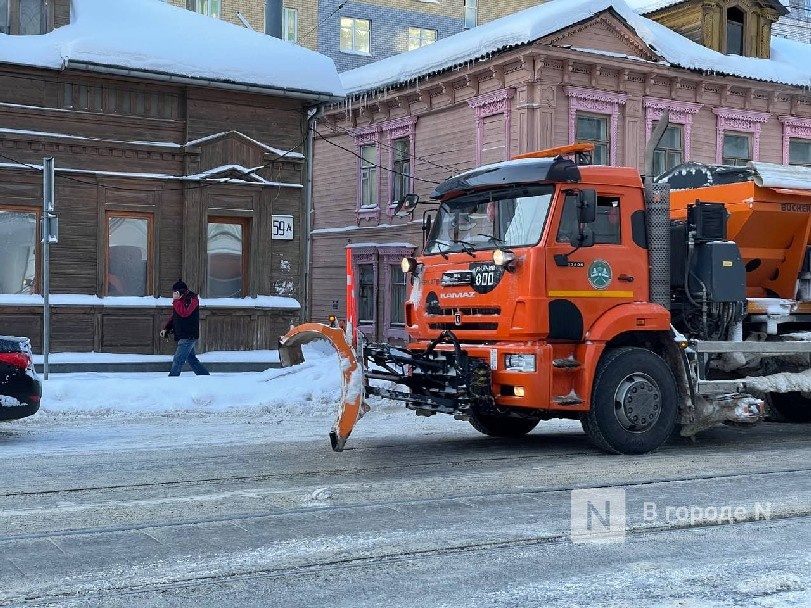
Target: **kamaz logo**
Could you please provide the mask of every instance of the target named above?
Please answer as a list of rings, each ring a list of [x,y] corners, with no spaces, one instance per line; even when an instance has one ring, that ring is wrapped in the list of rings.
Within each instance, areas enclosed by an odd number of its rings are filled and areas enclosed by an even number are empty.
[[[472,292],[463,292],[461,293],[454,293],[440,294],[440,299],[451,299],[470,298],[475,297],[476,294]]]

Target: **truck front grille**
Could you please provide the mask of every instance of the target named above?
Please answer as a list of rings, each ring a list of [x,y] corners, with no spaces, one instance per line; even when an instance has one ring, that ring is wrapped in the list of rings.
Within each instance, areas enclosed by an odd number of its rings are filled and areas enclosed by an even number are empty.
[[[458,313],[466,317],[469,316],[497,316],[501,314],[501,309],[498,307],[492,307],[490,308],[434,308],[426,311],[428,316],[447,316],[452,317]]]
[[[463,322],[458,325],[454,322],[443,322],[441,323],[429,323],[429,328],[433,330],[445,330],[458,331],[471,330],[475,331],[494,330],[498,329],[498,323],[484,322]]]

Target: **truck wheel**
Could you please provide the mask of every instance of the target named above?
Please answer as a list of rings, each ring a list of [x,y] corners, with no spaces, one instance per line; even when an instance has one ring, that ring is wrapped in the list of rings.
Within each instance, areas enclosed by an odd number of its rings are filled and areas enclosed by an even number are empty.
[[[478,431],[488,436],[503,437],[520,437],[532,431],[538,424],[540,419],[512,417],[485,414],[478,412],[474,409],[471,413],[469,421],[472,426]]]
[[[785,421],[795,423],[806,423],[811,422],[811,399],[804,397],[802,392],[790,392],[788,393],[768,393],[768,400],[769,406]]]
[[[666,363],[657,355],[644,349],[633,346],[606,350],[597,366],[592,395],[592,403],[583,426],[593,442],[600,448],[611,453],[628,454],[643,454],[657,449],[670,437],[675,427],[678,410],[678,389],[672,374]]]

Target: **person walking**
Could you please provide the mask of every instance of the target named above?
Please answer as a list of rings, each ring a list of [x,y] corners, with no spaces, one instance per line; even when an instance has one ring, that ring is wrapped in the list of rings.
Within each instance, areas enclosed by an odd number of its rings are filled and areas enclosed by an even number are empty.
[[[173,313],[159,334],[163,339],[170,333],[174,334],[177,345],[169,375],[171,377],[180,375],[184,365],[187,361],[196,375],[210,375],[208,370],[198,359],[195,352],[195,345],[199,337],[199,299],[196,293],[190,291],[185,283],[181,280],[173,284]]]

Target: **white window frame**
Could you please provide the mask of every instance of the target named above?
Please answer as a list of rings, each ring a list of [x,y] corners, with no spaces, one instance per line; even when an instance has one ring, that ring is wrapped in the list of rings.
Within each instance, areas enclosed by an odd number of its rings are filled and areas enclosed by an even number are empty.
[[[413,50],[435,43],[438,38],[438,30],[413,26],[408,26],[407,43],[407,50]],[[432,35],[432,39],[428,37]]]
[[[282,39],[294,43],[298,43],[298,10],[294,8],[285,7],[283,8],[282,29]],[[292,38],[289,26],[289,21],[292,16],[293,25]]]
[[[477,12],[478,14],[477,0],[464,0],[464,29],[468,29],[475,28],[478,24],[478,19]]]
[[[192,11],[203,15],[218,19],[221,18],[222,12],[222,0],[187,0],[187,8]]]
[[[344,48],[340,46],[344,37],[339,35],[339,49],[341,52],[367,55],[371,54],[372,21],[368,19],[353,17],[341,17],[339,23],[340,33],[347,29],[351,30],[351,38],[352,42],[350,48]],[[358,37],[359,25],[367,23],[368,39],[368,48],[364,49],[359,49]]]

